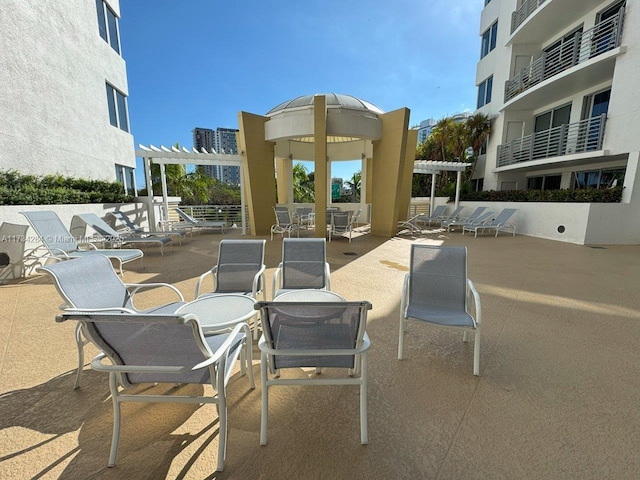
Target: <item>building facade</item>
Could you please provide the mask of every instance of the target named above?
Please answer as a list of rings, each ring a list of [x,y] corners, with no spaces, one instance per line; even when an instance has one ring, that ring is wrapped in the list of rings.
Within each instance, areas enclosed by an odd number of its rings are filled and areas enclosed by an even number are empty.
[[[127,105],[128,85],[119,32],[120,9],[118,0],[71,0],[64,2],[41,2],[34,0],[4,0],[2,6],[2,28],[0,32],[0,82],[2,89],[0,102],[0,169],[32,174],[53,174],[111,181],[121,180],[129,192],[134,192],[135,151],[129,123]]]
[[[430,118],[420,122],[418,130],[418,144],[424,143],[431,133],[436,123],[435,119]]]
[[[238,153],[236,134],[239,130],[238,129],[224,128],[219,127],[215,130],[197,127],[193,131],[193,147],[200,151],[204,149],[208,152],[214,151],[218,153],[234,154]],[[240,168],[236,166],[209,165],[197,167],[204,171],[207,175],[223,182],[238,185],[240,182]]]

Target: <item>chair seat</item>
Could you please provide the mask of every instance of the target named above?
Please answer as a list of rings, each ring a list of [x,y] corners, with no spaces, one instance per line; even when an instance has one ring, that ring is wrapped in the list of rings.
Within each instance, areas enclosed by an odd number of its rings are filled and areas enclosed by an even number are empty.
[[[444,308],[430,307],[421,307],[410,305],[407,309],[405,318],[409,318],[445,326],[466,327],[475,327],[475,324],[471,315],[464,311],[453,310]]]

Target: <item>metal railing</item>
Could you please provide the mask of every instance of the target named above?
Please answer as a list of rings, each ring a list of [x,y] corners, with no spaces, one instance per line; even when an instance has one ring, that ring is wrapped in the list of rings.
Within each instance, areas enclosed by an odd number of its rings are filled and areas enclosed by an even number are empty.
[[[512,12],[511,27],[511,34],[542,4],[547,0],[524,0],[521,6],[516,10]]]
[[[505,83],[505,102],[539,83],[560,73],[565,70],[613,49],[620,45],[624,15],[624,9],[621,9],[618,15],[610,18],[596,25],[580,35],[576,34],[573,38],[563,43],[552,50],[543,52],[542,56],[523,69],[516,75]]]
[[[606,114],[569,124],[564,124],[554,128],[529,135],[499,146],[498,153],[497,166],[502,167],[528,161],[591,151],[596,151],[602,149],[606,120]]]
[[[227,226],[232,227],[234,224],[239,227],[242,225],[242,205],[196,205],[192,206],[186,205],[181,205],[180,208],[187,213],[198,220],[211,221],[225,221]]]

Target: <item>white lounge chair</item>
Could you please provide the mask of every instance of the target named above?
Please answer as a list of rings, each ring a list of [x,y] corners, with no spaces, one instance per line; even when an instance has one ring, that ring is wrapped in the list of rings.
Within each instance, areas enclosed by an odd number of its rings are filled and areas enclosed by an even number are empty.
[[[509,231],[514,237],[516,233],[516,228],[515,224],[509,223],[510,218],[514,215],[517,209],[504,208],[497,216],[491,220],[478,225],[467,225],[463,226],[463,236],[465,231],[474,231],[474,237],[477,237],[478,231],[482,232],[486,230],[495,230],[495,236],[497,237],[500,231]]]
[[[226,390],[235,362],[241,357],[242,374],[248,371],[250,389],[255,387],[251,365],[251,349],[247,341],[250,336],[249,327],[244,323],[238,324],[231,332],[204,337],[198,319],[194,314],[178,315],[156,315],[70,312],[57,316],[56,321],[61,322],[71,320],[78,321],[92,342],[102,351],[91,363],[93,370],[109,372],[109,384],[113,405],[114,418],[112,439],[108,463],[109,468],[115,466],[119,444],[121,417],[121,402],[169,402],[201,404],[206,403],[216,403],[219,421],[217,472],[224,469],[227,435],[227,413]],[[122,393],[119,386],[125,389],[140,384],[153,384],[157,383],[176,385],[183,384],[208,384],[215,390],[213,395],[186,396],[174,395],[158,395],[139,393]],[[120,477],[126,477],[126,473],[121,471]]]
[[[28,229],[28,225],[21,225],[4,222],[0,225],[0,283],[8,279],[13,279],[23,277],[26,271],[25,262],[25,250],[26,234]]]
[[[136,249],[99,249],[92,244],[88,244],[88,249],[81,249],[76,240],[71,234],[54,211],[45,210],[37,211],[19,212],[25,216],[49,254],[41,256],[61,260],[66,260],[97,255],[105,256],[118,262],[120,274],[123,275],[123,264],[143,258],[143,251]]]
[[[452,219],[443,220],[441,223],[441,227],[446,227],[449,233],[453,227],[454,228],[457,226],[461,226],[466,223],[471,223],[475,221],[486,209],[486,207],[478,207],[467,217],[460,217]]]
[[[220,229],[222,234],[226,225],[226,221],[204,221],[198,220],[185,212],[178,207],[174,207],[176,212],[182,221],[175,225],[182,228],[182,223],[184,223],[186,227],[189,227],[195,229]]]
[[[121,211],[108,212],[123,224],[127,230],[119,233],[124,234],[126,233],[132,236],[136,236],[137,235],[146,237],[151,236],[158,236],[162,237],[168,235],[172,237],[176,236],[181,246],[182,237],[193,231],[191,229],[187,228],[176,230],[165,230],[158,232],[145,231],[141,226],[132,221],[128,215]]]
[[[447,328],[463,330],[465,343],[470,330],[475,333],[473,374],[479,376],[480,333],[481,321],[481,304],[479,295],[471,280],[467,278],[466,247],[444,247],[416,244],[411,247],[410,270],[405,276],[402,293],[400,317],[398,349],[398,359],[402,360],[403,356],[404,338],[407,322],[413,320]],[[474,301],[475,317],[469,314],[471,296]]]
[[[415,223],[419,224],[422,223],[427,223],[430,227],[433,223],[440,224],[445,221],[450,221],[456,219],[464,208],[463,206],[458,206],[449,214],[442,213],[438,215],[433,214],[428,217],[419,216],[415,219]]]
[[[278,385],[358,385],[360,389],[360,422],[361,444],[368,444],[367,417],[367,367],[366,354],[370,344],[366,331],[367,311],[371,309],[370,302],[275,302],[258,302],[255,308],[260,308],[263,321],[263,334],[258,344],[261,351],[262,410],[260,444],[267,445],[268,401],[269,388]],[[302,367],[316,367],[316,375],[291,378],[281,378],[280,370],[291,368],[298,369]],[[324,367],[347,369],[350,376],[321,378],[319,374]],[[280,415],[284,415],[285,409],[279,409]],[[330,402],[329,409],[336,407]]]

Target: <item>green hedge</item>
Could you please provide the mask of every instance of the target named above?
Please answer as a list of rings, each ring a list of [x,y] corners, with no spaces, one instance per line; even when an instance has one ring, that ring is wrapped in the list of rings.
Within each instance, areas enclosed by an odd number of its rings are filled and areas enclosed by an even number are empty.
[[[32,205],[55,204],[106,203],[128,203],[133,201],[133,196],[124,194],[122,184],[118,182],[111,182],[79,179],[57,175],[38,176],[34,175],[24,175],[12,170],[13,171],[0,171],[0,205]]]
[[[613,188],[603,189],[597,189],[593,188],[581,189],[541,190],[518,190],[496,191],[461,192],[461,200],[468,201],[497,202],[562,202],[585,203],[617,203],[621,201],[623,188],[621,185]]]

